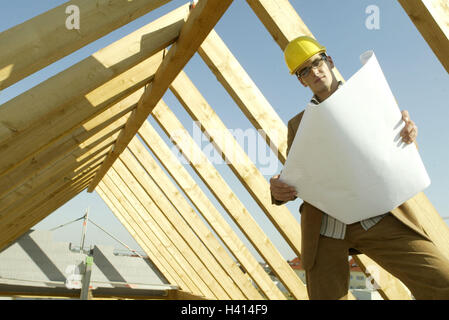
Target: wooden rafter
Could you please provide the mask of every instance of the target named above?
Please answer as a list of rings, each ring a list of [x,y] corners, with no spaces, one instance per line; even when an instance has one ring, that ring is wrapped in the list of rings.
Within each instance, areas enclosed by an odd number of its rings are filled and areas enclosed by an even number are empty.
[[[170,88],[174,94],[194,120],[199,122],[202,128],[207,134],[222,157],[226,159],[229,166],[269,219],[283,236],[295,253],[300,256],[301,247],[300,238],[300,224],[292,215],[288,209],[284,206],[273,207],[269,193],[265,191],[270,189],[267,181],[214,111],[183,71],[173,82]]]
[[[159,207],[165,218],[174,228],[174,229],[208,269],[230,298],[237,299],[245,299],[245,295],[241,291],[236,285],[240,281],[236,274],[241,271],[234,263],[227,266],[223,264],[223,255],[218,254],[217,249],[221,248],[224,254],[224,250],[219,242],[211,243],[212,239],[215,239],[213,234],[209,231],[207,235],[201,234],[201,228],[197,222],[194,230],[187,222],[188,220],[192,224],[191,216],[187,216],[185,212],[178,212],[166,197],[153,180],[129,153],[126,149],[113,166],[117,172],[121,172],[122,175],[128,183],[132,179],[141,186],[151,200]]]
[[[181,288],[187,291],[200,293],[199,289],[190,288],[178,273],[181,268],[176,268],[177,260],[171,260],[171,265],[168,261],[169,254],[167,250],[158,244],[154,234],[142,223],[133,219],[131,213],[125,210],[102,180],[96,189],[96,191],[105,202],[117,218],[125,227],[149,257],[152,262],[157,266],[159,270],[168,280],[172,284],[177,285]],[[176,266],[172,266],[173,263]]]
[[[445,0],[400,0],[398,1],[408,15],[441,63],[447,72],[449,73],[449,3]]]
[[[167,90],[170,84],[195,53],[202,42],[218,21],[232,2],[232,0],[203,0],[191,11],[190,15],[182,28],[178,39],[175,44],[171,47],[156,73],[154,79],[139,101],[138,105],[121,134],[113,150],[106,160],[100,171],[88,189],[88,192],[92,192],[96,186],[131,140],[148,116]]]
[[[72,0],[12,28],[0,33],[0,47],[9,49],[0,51],[0,90],[5,88],[92,42],[135,19],[151,11],[170,1],[168,0],[139,0],[129,1],[115,0],[95,2],[88,0]],[[66,20],[68,16],[65,11],[69,4],[79,8],[82,19],[82,26],[80,30],[70,30],[66,25]]]
[[[116,164],[126,166],[129,170],[150,195],[182,236],[185,237],[190,246],[196,245],[195,251],[201,259],[209,258],[204,262],[215,271],[215,276],[233,299],[241,299],[260,300],[262,297],[234,261],[227,253],[208,227],[204,223],[193,209],[161,171],[145,170],[133,156],[127,148],[120,156]],[[198,241],[202,242],[207,250],[205,251]]]
[[[148,146],[179,186],[186,194],[198,210],[227,247],[247,271],[250,276],[269,299],[285,299],[285,297],[238,237],[235,232],[222,216],[219,212],[179,161],[172,153],[166,144],[151,131],[148,131],[147,136],[151,136],[151,142]],[[166,189],[171,183],[169,179],[163,174],[162,170],[155,161],[139,140],[135,136],[128,146],[131,152],[147,171],[157,175],[157,182]],[[146,128],[145,123],[141,130],[145,131]]]
[[[140,196],[140,190],[133,180],[124,182],[120,176],[115,170],[113,166],[108,172],[104,179],[105,184],[116,194],[124,198],[129,203],[128,208],[140,216],[143,221],[156,233],[163,246],[168,249],[172,256],[172,259],[176,259],[181,267],[191,280],[201,291],[204,296],[220,299],[228,299],[227,295],[210,273],[198,259],[185,242],[177,234],[169,223],[164,218],[158,207],[146,197],[139,198],[134,195],[135,187]],[[144,200],[145,206],[140,202]]]
[[[300,299],[307,299],[307,294],[305,288],[302,282],[278,251],[259,226],[225,181],[199,148],[179,121],[164,102],[160,101],[152,113],[154,118],[165,132],[170,136],[202,180],[230,215],[258,252],[270,266],[279,279],[295,298]],[[139,132],[139,134],[148,146],[152,143],[153,135],[157,135],[154,130],[151,130],[151,137],[147,128],[151,128],[147,121]],[[170,132],[176,132],[176,135],[171,135]]]
[[[0,110],[0,149],[5,155],[0,161],[0,174],[5,174],[19,164],[32,156],[41,149],[68,133],[101,112],[112,104],[122,99],[141,87],[153,77],[162,60],[163,54],[161,50],[177,39],[181,28],[188,13],[188,6],[182,6],[142,28],[119,40],[69,68],[4,104]],[[34,97],[46,97],[38,100]]]
[[[51,166],[59,160],[66,157],[71,154],[76,157],[81,156],[112,135],[122,128],[129,116],[129,111],[136,105],[137,97],[135,103],[130,105],[124,103],[120,103],[110,108],[104,113],[88,122],[84,125],[76,129],[70,134],[65,136],[54,143],[36,153],[32,158],[19,164],[6,175],[0,176],[0,200],[6,194],[13,190],[40,172]]]

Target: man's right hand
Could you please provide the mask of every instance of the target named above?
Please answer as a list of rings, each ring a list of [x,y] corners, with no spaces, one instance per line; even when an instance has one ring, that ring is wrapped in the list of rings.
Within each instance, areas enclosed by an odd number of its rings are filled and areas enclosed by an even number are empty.
[[[279,180],[280,175],[274,175],[270,180],[270,190],[272,195],[276,200],[283,201],[287,201],[294,200],[297,196],[297,192],[294,187],[291,186]]]

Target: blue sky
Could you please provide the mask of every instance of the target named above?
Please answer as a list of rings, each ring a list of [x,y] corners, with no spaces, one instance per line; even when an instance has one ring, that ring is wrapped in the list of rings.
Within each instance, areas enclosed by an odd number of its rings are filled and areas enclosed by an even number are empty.
[[[449,217],[449,172],[448,168],[449,150],[449,132],[447,128],[449,109],[448,75],[407,15],[396,1],[374,0],[347,0],[343,2],[330,0],[300,1],[291,0],[291,3],[317,39],[325,45],[344,78],[348,79],[360,68],[359,55],[368,49],[374,51],[401,109],[407,109],[419,128],[418,144],[421,156],[432,181],[431,186],[424,191],[442,217]],[[235,0],[215,29],[242,65],[285,123],[304,108],[311,95],[309,91],[301,86],[295,77],[290,76],[284,63],[282,52],[244,0]],[[0,92],[0,105],[151,21],[186,2],[175,0],[168,4],[138,19]],[[48,229],[73,220],[83,215],[87,207],[90,207],[90,217],[97,223],[133,248],[140,248],[133,240],[96,193],[84,192],[56,211],[36,226],[37,229]],[[197,54],[185,68],[186,72],[229,129],[246,129],[252,126]],[[17,0],[0,2],[0,32],[10,28],[65,2],[57,0]],[[285,258],[290,259],[295,256],[226,165],[216,165],[219,171],[268,235]],[[55,239],[78,244],[81,236],[81,223],[75,223],[54,232]],[[192,132],[192,120],[169,91],[163,98],[188,130]],[[122,249],[118,243],[106,236],[91,224],[88,228],[87,244],[110,244]],[[379,29],[369,30],[365,23],[370,14],[366,14],[366,8],[372,4],[379,8]],[[200,180],[196,179],[230,223],[235,226]],[[302,202],[298,200],[287,205],[290,210],[299,221],[298,206]],[[159,127],[158,132],[168,141]],[[188,171],[195,175],[190,168],[186,167]],[[150,117],[150,122],[157,126]]]

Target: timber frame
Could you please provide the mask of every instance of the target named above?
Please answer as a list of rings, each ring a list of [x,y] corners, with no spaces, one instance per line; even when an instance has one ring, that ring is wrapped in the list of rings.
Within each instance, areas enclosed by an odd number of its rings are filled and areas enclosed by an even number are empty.
[[[286,158],[287,127],[213,28],[231,4],[233,0],[201,0],[195,5],[188,3],[137,30],[6,103],[0,109],[0,250],[12,243],[37,223],[84,190],[96,191],[169,282],[183,290],[168,297],[174,299],[287,299],[282,293],[193,178],[185,169],[147,119],[151,116],[190,162],[192,168],[269,266],[293,299],[308,299],[305,286],[260,227],[245,206],[202,152],[162,98],[169,89],[193,119],[199,122],[218,150],[229,159],[229,167],[294,252],[301,257],[300,225],[285,206],[272,206],[268,191],[270,185],[229,132],[218,136],[213,129],[228,132],[226,127],[182,69],[197,52],[254,127],[264,133],[264,139],[283,164]],[[61,13],[66,5],[60,6],[0,34],[0,45],[10,50],[0,50],[0,90],[7,87],[154,9],[166,4],[170,0],[112,0],[95,5],[90,0],[72,0],[90,20],[83,23],[88,27],[81,36],[66,29],[61,21],[52,17]],[[449,9],[444,0],[398,0],[445,68],[449,73]],[[290,40],[300,35],[314,36],[287,0],[246,0],[282,51]],[[449,258],[449,230],[424,193],[419,193],[411,202],[426,212],[420,218],[425,230]],[[378,290],[384,299],[411,299],[410,295],[400,282],[363,254],[355,259],[364,272],[373,264],[379,268],[385,285]],[[25,39],[28,31],[38,27],[42,36],[24,44],[19,39]]]

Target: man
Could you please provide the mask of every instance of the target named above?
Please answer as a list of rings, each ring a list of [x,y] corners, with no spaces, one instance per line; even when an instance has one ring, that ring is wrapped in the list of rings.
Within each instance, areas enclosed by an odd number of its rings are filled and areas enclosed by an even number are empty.
[[[310,299],[347,299],[349,276],[348,255],[364,253],[385,269],[403,282],[410,290],[416,299],[449,299],[449,262],[434,244],[418,221],[410,205],[406,202],[390,212],[352,224],[346,225],[307,202],[303,202],[299,209],[301,216],[302,245],[301,256],[306,275],[307,288]],[[342,84],[333,73],[334,63],[331,57],[326,54],[326,49],[313,38],[303,36],[295,39],[289,43],[284,52],[286,62],[291,74],[295,74],[302,85],[310,88],[314,95],[311,102],[319,107],[319,103],[331,96]],[[295,199],[297,195],[295,188],[283,183],[277,174],[269,180],[273,204],[280,205]],[[410,120],[408,112],[404,109],[401,116],[406,125],[401,132],[402,140],[407,144],[415,141],[418,131],[414,122]],[[288,153],[301,121],[304,110],[288,121]]]

